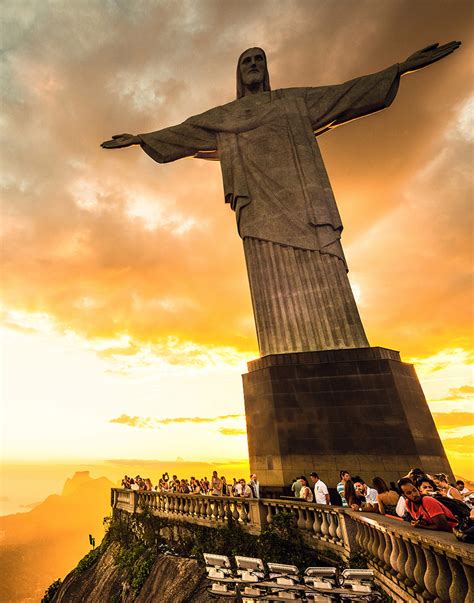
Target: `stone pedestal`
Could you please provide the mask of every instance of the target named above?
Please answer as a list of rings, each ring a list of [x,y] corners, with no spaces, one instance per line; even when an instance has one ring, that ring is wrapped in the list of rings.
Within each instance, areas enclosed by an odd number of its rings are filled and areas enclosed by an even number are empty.
[[[256,472],[262,485],[276,489],[289,485],[296,476],[316,471],[329,487],[339,483],[339,470],[346,469],[353,475],[360,475],[369,483],[375,475],[391,482],[406,474],[411,468],[420,467],[429,472],[443,472],[453,475],[413,365],[401,362],[399,352],[379,347],[271,355],[249,362],[243,381],[251,473]]]

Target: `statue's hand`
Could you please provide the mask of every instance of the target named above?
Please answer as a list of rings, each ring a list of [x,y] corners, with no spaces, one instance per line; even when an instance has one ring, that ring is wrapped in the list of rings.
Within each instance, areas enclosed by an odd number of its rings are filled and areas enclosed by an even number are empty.
[[[107,149],[123,148],[137,144],[140,144],[141,141],[139,137],[131,134],[124,133],[119,135],[114,135],[111,140],[106,141],[100,144],[101,147]]]
[[[431,45],[416,52],[408,57],[404,62],[400,63],[400,71],[401,75],[412,72],[427,66],[441,59],[455,51],[461,44],[461,41],[453,41],[441,46],[437,43]]]

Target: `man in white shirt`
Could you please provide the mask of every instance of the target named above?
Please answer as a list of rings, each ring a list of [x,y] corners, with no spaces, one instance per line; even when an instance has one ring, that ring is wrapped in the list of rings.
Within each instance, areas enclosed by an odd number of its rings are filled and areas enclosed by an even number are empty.
[[[310,474],[310,478],[314,487],[314,499],[316,504],[321,504],[330,505],[330,501],[329,494],[326,484],[320,480],[318,475],[315,471]]]
[[[361,495],[365,497],[367,503],[377,504],[377,491],[374,489],[369,487],[361,477],[355,477],[354,480],[354,486],[359,495]]]
[[[256,474],[252,474],[250,477],[250,481],[249,485],[252,490],[253,496],[253,498],[260,498],[260,494],[259,489],[260,485]]]
[[[244,479],[240,479],[239,481],[240,487],[240,492],[236,495],[245,498],[253,498],[253,494],[252,490],[248,484],[247,485]]]

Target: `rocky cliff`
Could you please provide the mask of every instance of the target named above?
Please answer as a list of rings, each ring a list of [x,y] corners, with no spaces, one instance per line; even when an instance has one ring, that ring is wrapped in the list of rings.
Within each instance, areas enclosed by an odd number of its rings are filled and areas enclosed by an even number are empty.
[[[91,566],[84,569],[79,566],[67,576],[57,592],[51,600],[55,603],[155,603],[202,603],[219,600],[210,597],[206,590],[205,570],[196,560],[164,554],[159,555],[152,563],[143,585],[138,584],[136,568],[142,560],[146,567],[147,553],[142,554],[144,559],[137,558],[132,566],[125,566],[120,562],[121,554],[120,545],[115,542],[110,544]]]
[[[258,536],[251,535],[230,519],[225,526],[212,528],[186,522],[178,522],[155,516],[149,509],[143,508],[140,513],[130,514],[116,509],[107,524],[106,536],[100,546],[87,554],[72,572],[67,575],[62,584],[58,581],[49,588],[42,603],[196,603],[229,601],[229,598],[215,599],[207,592],[207,582],[203,554],[209,552],[232,556],[236,554],[261,558],[265,561],[284,562],[304,567],[321,564],[314,550],[307,547],[290,514],[281,513],[275,517],[271,525]]]

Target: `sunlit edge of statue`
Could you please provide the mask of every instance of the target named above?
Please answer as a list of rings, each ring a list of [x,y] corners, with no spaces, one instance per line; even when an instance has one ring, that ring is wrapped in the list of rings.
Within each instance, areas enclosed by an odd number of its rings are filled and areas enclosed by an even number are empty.
[[[237,100],[188,119],[181,125],[142,135],[120,134],[101,144],[106,149],[122,148],[139,144],[156,162],[163,163],[188,156],[207,159],[220,159],[223,175],[225,199],[236,213],[238,230],[243,241],[258,340],[261,355],[330,349],[369,347],[349,283],[346,264],[340,241],[342,225],[327,174],[314,136],[356,119],[388,107],[395,98],[401,76],[417,71],[447,56],[460,46],[460,42],[454,41],[444,45],[433,44],[411,55],[404,61],[375,74],[364,76],[336,86],[271,90],[265,52],[259,47],[247,49],[239,58],[237,66]]]

